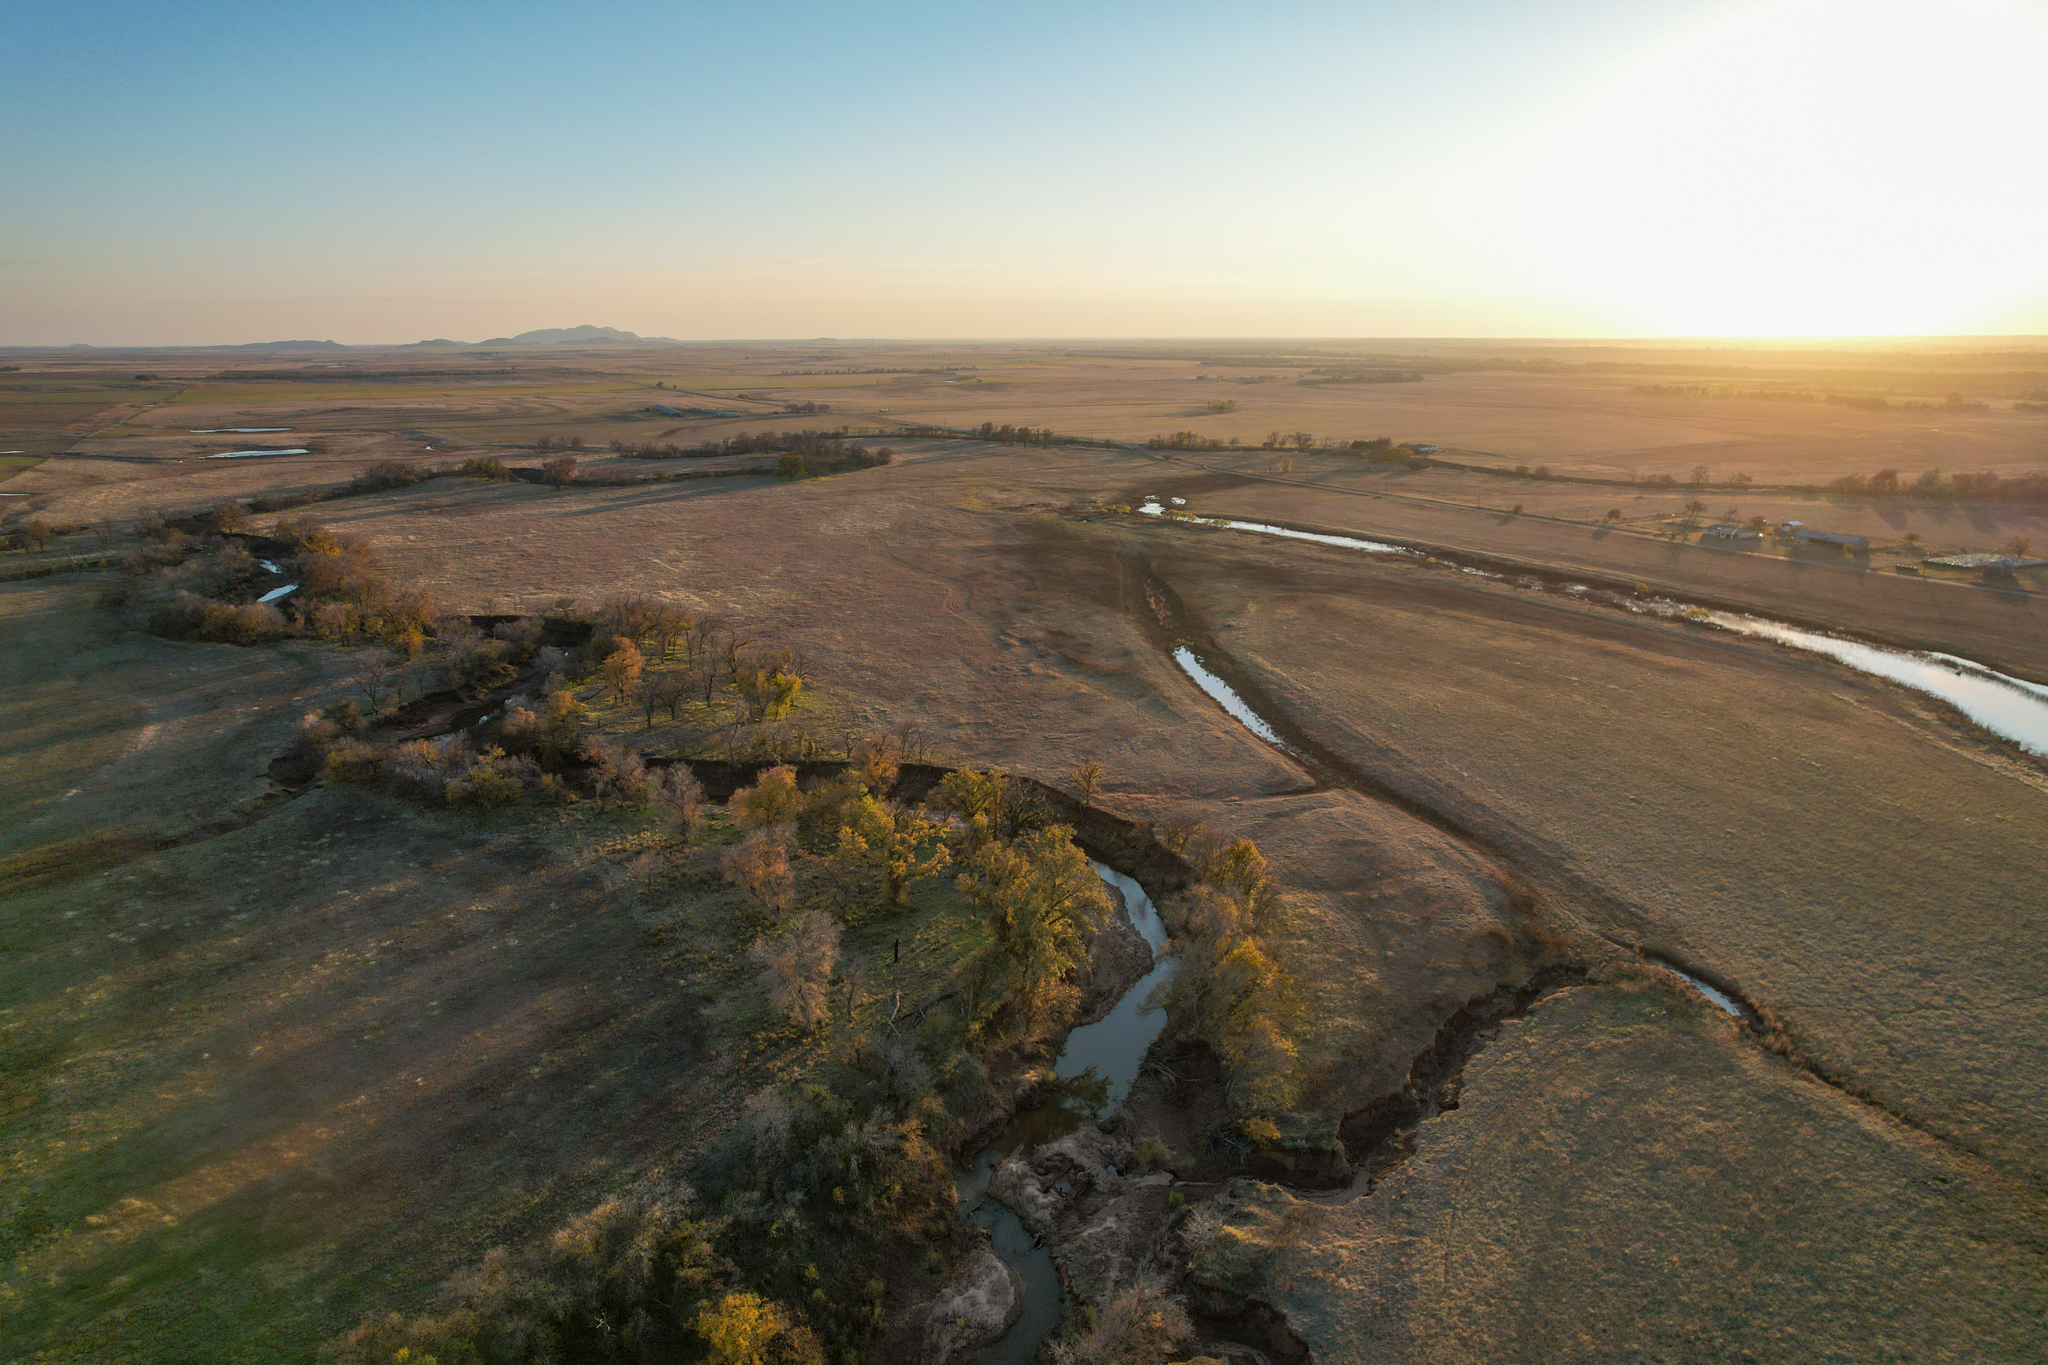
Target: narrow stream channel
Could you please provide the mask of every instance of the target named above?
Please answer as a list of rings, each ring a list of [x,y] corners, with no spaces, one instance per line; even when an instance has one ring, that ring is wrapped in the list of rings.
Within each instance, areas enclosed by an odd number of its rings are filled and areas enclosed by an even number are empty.
[[[1977,725],[2037,755],[2048,756],[2048,687],[2010,677],[1970,660],[1947,654],[1900,650],[1841,639],[1757,615],[1708,609],[1666,597],[1619,601],[1629,611],[1690,620],[1734,633],[1824,655],[1856,670],[1905,685],[1948,703]],[[1197,524],[1412,559],[1420,553],[1411,548],[1361,538],[1305,532],[1269,524],[1235,519],[1192,517]],[[1190,676],[1242,721],[1244,717],[1215,688],[1236,697],[1220,680],[1206,681],[1190,669]],[[1153,498],[1138,509],[1146,515],[1165,516],[1165,505]],[[1262,719],[1250,728],[1270,742],[1281,743]],[[1505,581],[1505,575],[1455,566],[1464,572]],[[1572,584],[1563,591],[1589,597],[1595,590]],[[1537,580],[1518,580],[1525,585],[1543,587]]]
[[[1140,884],[1098,861],[1091,864],[1104,881],[1122,894],[1131,922],[1154,953],[1153,969],[1127,990],[1105,1018],[1073,1030],[1054,1065],[1055,1078],[1082,1082],[1060,1092],[1057,1102],[1018,1112],[996,1140],[986,1147],[956,1182],[961,1204],[971,1220],[990,1230],[993,1251],[1017,1275],[1023,1287],[1021,1315],[1002,1337],[969,1358],[969,1365],[1025,1365],[1061,1320],[1061,1286],[1052,1259],[1014,1212],[986,1193],[995,1169],[1015,1151],[1036,1146],[1106,1118],[1129,1093],[1145,1054],[1166,1023],[1164,1010],[1146,1007],[1152,993],[1172,975],[1174,961],[1161,953],[1167,937],[1159,912]]]

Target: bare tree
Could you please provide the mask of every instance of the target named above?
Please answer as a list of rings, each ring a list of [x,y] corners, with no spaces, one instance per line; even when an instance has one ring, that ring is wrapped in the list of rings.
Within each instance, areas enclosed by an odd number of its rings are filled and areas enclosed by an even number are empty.
[[[681,668],[668,668],[644,677],[641,686],[644,700],[649,702],[649,724],[652,725],[652,706],[658,704],[666,709],[671,721],[678,720],[681,706],[690,694],[692,679],[688,672]]]
[[[677,643],[685,637],[695,623],[692,616],[681,608],[673,605],[663,604],[655,609],[650,618],[649,629],[660,647],[660,657],[665,661],[670,657]]]
[[[363,656],[348,682],[364,697],[371,714],[377,712],[385,695],[395,687],[400,680],[400,666],[396,657],[385,650],[375,649]]]
[[[840,926],[823,912],[812,911],[795,918],[781,936],[756,940],[749,955],[762,967],[758,978],[772,1007],[806,1030],[815,1029],[829,1019],[828,985],[840,952]]]
[[[1074,768],[1069,774],[1069,780],[1074,784],[1084,805],[1092,805],[1106,772],[1104,765],[1092,760]]]
[[[658,780],[655,786],[656,803],[668,816],[676,831],[687,843],[693,841],[707,818],[707,801],[702,787],[686,764],[678,762],[670,767]]]

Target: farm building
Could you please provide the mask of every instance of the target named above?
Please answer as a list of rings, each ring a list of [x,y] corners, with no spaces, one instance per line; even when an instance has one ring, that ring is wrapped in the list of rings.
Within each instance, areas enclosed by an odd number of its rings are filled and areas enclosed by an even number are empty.
[[[1983,579],[1993,582],[2008,582],[2014,579],[2016,571],[2038,568],[2048,565],[2048,560],[2008,554],[1965,553],[1926,560],[1928,564],[1948,568],[1972,568],[1977,570]]]
[[[1762,531],[1747,526],[1730,523],[1718,523],[1706,527],[1701,534],[1702,541],[1715,540],[1738,544],[1760,544],[1762,540]]]
[[[651,406],[650,410],[659,414],[672,417],[678,417],[682,415],[679,410],[667,405],[657,404]]]
[[[1857,554],[1868,554],[1869,542],[1867,537],[1827,532],[1802,527],[1792,533],[1795,542],[1806,545],[1831,547]]]

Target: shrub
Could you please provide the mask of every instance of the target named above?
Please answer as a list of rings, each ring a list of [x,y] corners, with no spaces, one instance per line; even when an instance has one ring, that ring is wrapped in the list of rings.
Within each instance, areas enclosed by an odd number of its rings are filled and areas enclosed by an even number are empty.
[[[470,806],[487,809],[502,807],[518,800],[526,788],[523,779],[532,768],[530,761],[508,758],[502,749],[491,747],[481,753],[445,785],[444,794],[447,804],[457,807]]]
[[[379,771],[378,757],[375,750],[368,744],[352,738],[340,738],[327,749],[322,771],[330,782],[363,784],[376,781]]]
[[[1144,1169],[1175,1171],[1183,1169],[1190,1165],[1187,1159],[1174,1151],[1164,1140],[1156,1136],[1150,1136],[1141,1141],[1136,1150],[1137,1161]]]
[[[544,482],[552,486],[559,487],[565,486],[575,481],[577,477],[578,460],[572,456],[561,456],[544,461],[542,467],[542,477]]]
[[[412,487],[426,480],[431,475],[417,466],[399,460],[386,460],[367,467],[358,473],[350,486],[358,491],[377,491]]]
[[[468,457],[458,467],[458,477],[487,479],[493,481],[507,481],[512,477],[510,471],[498,457]]]
[[[239,606],[211,601],[204,606],[198,628],[199,636],[205,640],[245,645],[281,638],[287,631],[286,619],[274,606],[262,603],[251,603]]]

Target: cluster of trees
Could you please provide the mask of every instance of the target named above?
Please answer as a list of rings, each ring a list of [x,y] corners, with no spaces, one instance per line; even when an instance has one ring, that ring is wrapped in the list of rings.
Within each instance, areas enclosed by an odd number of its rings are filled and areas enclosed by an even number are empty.
[[[1420,371],[1389,369],[1370,369],[1344,372],[1318,371],[1297,381],[1300,386],[1421,382],[1427,377]]]
[[[5,549],[21,551],[41,550],[58,536],[65,533],[64,529],[36,518],[31,518],[9,528],[5,538]]]
[[[139,521],[140,544],[123,556],[124,582],[106,594],[109,605],[125,606],[140,616],[152,632],[169,637],[249,644],[295,635],[348,641],[379,640],[402,645],[415,657],[435,623],[435,603],[427,591],[395,588],[383,574],[371,547],[358,539],[328,531],[309,519],[281,520],[271,534],[291,548],[299,591],[278,604],[241,600],[263,573],[255,558],[228,534],[247,524],[248,510],[238,503],[229,503],[179,525],[156,513]]]
[[[794,442],[778,456],[777,475],[790,479],[887,465],[894,460],[894,450],[888,447],[871,450],[858,441],[846,441],[836,437],[822,437],[814,440]]]
[[[1091,939],[1111,913],[1104,887],[1068,831],[1029,790],[996,773],[953,772],[920,809],[892,800],[903,744],[877,737],[857,746],[845,773],[804,790],[790,767],[767,768],[727,806],[741,837],[719,859],[724,876],[743,893],[750,970],[770,1011],[815,1039],[817,1060],[799,1080],[758,1091],[703,1176],[705,1193],[659,1178],[519,1252],[495,1251],[430,1313],[368,1321],[329,1348],[339,1365],[386,1365],[395,1359],[511,1365],[582,1359],[863,1365],[887,1320],[887,1265],[941,1269],[959,1242],[946,1151],[987,1120],[997,1100],[986,1053],[1042,1046],[1071,1019]],[[1250,843],[1183,828],[1166,834],[1201,879],[1179,906],[1181,970],[1166,1004],[1180,1034],[1211,1045],[1231,1068],[1231,1101],[1244,1116],[1275,1112],[1298,1097],[1300,1068],[1287,1032],[1295,1005],[1286,979],[1256,941],[1275,899],[1263,858]],[[895,914],[909,883],[951,870],[983,933],[950,992],[914,1011],[864,1016],[858,974],[839,971],[844,924],[861,913]],[[1062,1359],[1125,1359],[1130,1342],[1170,1344],[1191,1334],[1166,1285],[1146,1280],[1115,1296],[1057,1351]],[[1101,783],[1100,765],[1084,764],[1072,776],[1085,797]],[[796,877],[797,860],[833,870],[831,878]],[[659,789],[649,800],[679,808],[686,799]],[[573,724],[541,743],[575,744]],[[860,895],[820,896],[821,880]]]
[[[2048,475],[2036,473],[2005,477],[1992,472],[1945,474],[1940,469],[1929,469],[1910,482],[1897,469],[1882,469],[1869,476],[1847,475],[1828,484],[1828,491],[1846,494],[1883,497],[1900,496],[1934,499],[2017,502],[2048,502]]]
[[[847,430],[843,428],[836,431],[811,430],[754,433],[742,432],[731,437],[690,446],[644,444],[635,447],[616,441],[613,447],[626,457],[648,459],[705,458],[721,456],[757,454],[778,454],[794,450],[822,456],[830,443],[837,443],[832,450],[842,449],[849,439]]]
[[[494,457],[470,457],[464,459],[456,470],[456,477],[482,479],[501,482],[510,480],[513,475],[501,459]]]
[[[996,774],[960,774],[938,799],[950,822],[890,801],[901,746],[883,738],[862,744],[846,775],[803,792],[790,768],[769,769],[728,803],[742,840],[721,859],[727,877],[743,890],[761,929],[748,955],[773,1010],[823,1039],[822,1058],[800,1082],[766,1088],[747,1101],[741,1122],[706,1174],[708,1196],[662,1181],[572,1223],[545,1242],[519,1253],[495,1252],[433,1312],[364,1323],[332,1348],[341,1365],[421,1358],[507,1365],[581,1359],[861,1364],[886,1321],[887,1284],[877,1267],[942,1263],[954,1242],[952,1174],[943,1152],[989,1115],[996,1096],[979,1050],[1047,1030],[1063,998],[1053,978],[1075,974],[1077,925],[1098,925],[1109,909],[1100,883],[1065,830],[1051,826],[1043,808]],[[788,863],[804,847],[870,887],[883,914],[906,882],[958,864],[992,940],[970,969],[978,990],[965,1011],[931,1010],[865,1028],[857,1011],[858,982],[845,980],[845,1013],[838,1011],[841,916],[796,901]]]
[[[412,487],[433,477],[440,471],[397,460],[385,460],[364,468],[354,477],[347,491],[360,493]]]
[[[1169,434],[1156,435],[1145,442],[1148,448],[1162,450],[1220,450],[1238,445],[1236,438],[1225,440],[1206,436],[1190,429]]]
[[[592,643],[571,662],[581,667],[580,676],[599,675],[616,704],[635,703],[643,712],[646,727],[652,729],[659,711],[676,721],[684,705],[698,700],[709,709],[725,688],[747,724],[758,725],[786,718],[804,691],[804,665],[791,650],[760,647],[749,637],[709,616],[693,613],[677,605],[644,598],[618,597],[601,604],[592,617]]]
[[[553,685],[537,703],[522,695],[509,698],[504,716],[495,725],[440,739],[378,744],[368,728],[380,696],[400,689],[372,681],[393,662],[387,657],[356,674],[355,682],[368,703],[368,714],[353,698],[301,721],[300,747],[333,783],[377,784],[413,799],[460,808],[495,809],[531,796],[545,804],[568,805],[587,795],[602,805],[650,811],[687,843],[704,825],[707,809],[703,790],[685,765],[650,769],[635,751],[596,732],[590,712],[565,686]],[[455,650],[434,670],[446,681],[469,659],[502,660],[504,642],[493,638],[468,651]],[[541,650],[536,658],[546,664],[561,651]]]
[[[1051,428],[1035,429],[1029,426],[1014,426],[1008,423],[998,424],[985,422],[968,434],[975,439],[1003,444],[1048,445],[1058,443],[1058,438]]]
[[[580,436],[549,436],[545,435],[535,440],[534,447],[538,452],[545,453],[556,451],[579,451],[585,448],[585,439]]]
[[[777,376],[830,376],[919,374],[948,375],[979,370],[979,366],[947,366],[918,368],[888,367],[841,368],[776,371]]]
[[[1264,858],[1250,840],[1225,841],[1202,829],[1168,831],[1167,841],[1188,860],[1198,879],[1175,908],[1181,922],[1170,947],[1180,965],[1162,995],[1173,1036],[1206,1043],[1225,1064],[1230,1105],[1258,1125],[1271,1125],[1264,1116],[1286,1110],[1298,1100],[1303,1080],[1297,1049],[1290,1036],[1300,1020],[1301,1004],[1293,983],[1257,939],[1278,903]]]
[[[1939,401],[1894,398],[1871,392],[1834,392],[1781,388],[1742,388],[1728,384],[1642,384],[1633,386],[1632,392],[1657,396],[1702,397],[1824,404],[1860,410],[1979,412],[1989,410],[1989,402],[1970,398],[1959,391],[1950,391]],[[2015,410],[2027,410],[2027,403],[2014,403]]]

